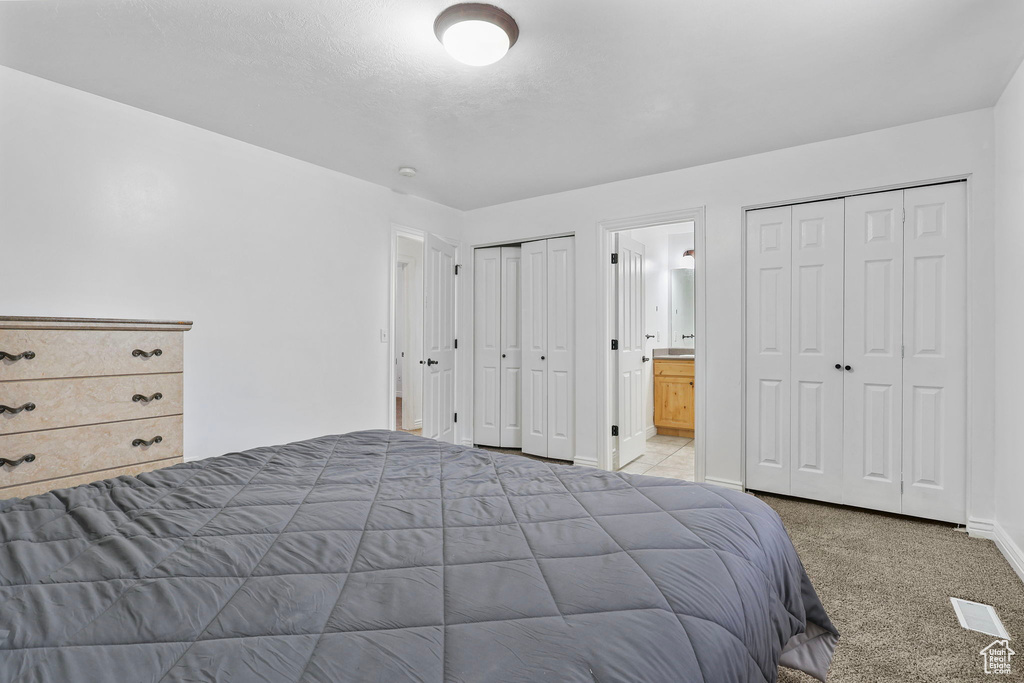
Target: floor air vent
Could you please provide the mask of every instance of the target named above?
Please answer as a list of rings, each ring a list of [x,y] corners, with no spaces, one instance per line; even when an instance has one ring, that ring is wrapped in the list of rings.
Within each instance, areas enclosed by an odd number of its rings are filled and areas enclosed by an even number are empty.
[[[993,606],[952,597],[950,599],[960,624],[963,628],[984,633],[1008,640],[1009,635],[996,613]]]

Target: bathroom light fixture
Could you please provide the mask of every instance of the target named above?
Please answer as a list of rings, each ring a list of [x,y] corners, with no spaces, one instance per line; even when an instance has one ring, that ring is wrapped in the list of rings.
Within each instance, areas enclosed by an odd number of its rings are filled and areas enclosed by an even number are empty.
[[[449,7],[439,14],[434,23],[435,34],[450,56],[466,65],[483,66],[495,63],[502,58],[515,43],[518,37],[519,29],[514,19],[503,10],[492,5],[480,3],[461,3]]]

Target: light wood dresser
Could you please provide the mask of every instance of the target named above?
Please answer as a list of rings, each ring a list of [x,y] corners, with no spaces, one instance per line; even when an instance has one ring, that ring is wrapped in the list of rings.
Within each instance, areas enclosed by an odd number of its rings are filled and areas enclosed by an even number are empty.
[[[654,421],[658,434],[693,437],[695,424],[694,411],[694,383],[695,379],[694,359],[672,359],[654,358],[654,400],[655,412]]]
[[[191,328],[192,322],[64,318],[0,317],[0,500],[36,494],[123,475],[133,475],[182,462],[183,453],[183,333]]]

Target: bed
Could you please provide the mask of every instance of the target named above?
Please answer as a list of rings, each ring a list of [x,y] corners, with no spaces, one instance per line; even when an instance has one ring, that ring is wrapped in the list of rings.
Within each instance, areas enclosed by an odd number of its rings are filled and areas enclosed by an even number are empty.
[[[423,682],[775,681],[780,663],[824,679],[838,638],[776,513],[751,495],[707,485],[560,465],[439,442],[399,432],[365,431],[240,452],[27,498],[0,501],[0,681],[46,681]]]

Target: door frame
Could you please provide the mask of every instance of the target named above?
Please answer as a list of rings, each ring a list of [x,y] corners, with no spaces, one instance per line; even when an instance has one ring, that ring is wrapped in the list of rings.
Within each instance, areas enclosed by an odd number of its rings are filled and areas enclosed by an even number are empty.
[[[388,361],[388,388],[386,394],[388,401],[388,408],[386,424],[388,429],[394,431],[397,427],[395,411],[397,397],[395,384],[396,378],[394,359],[395,347],[394,336],[396,325],[398,258],[398,238],[401,236],[417,240],[422,244],[422,257],[425,261],[426,251],[426,232],[397,224],[392,224],[389,240],[389,303],[387,343]],[[421,268],[421,277],[425,274]]]
[[[966,200],[965,257],[967,273],[965,298],[970,309],[974,289],[971,264],[972,260],[971,237],[973,233],[973,172],[951,176],[913,181],[850,191],[843,191],[808,197],[753,204],[741,206],[740,235],[740,312],[740,370],[740,420],[740,449],[741,481],[737,482],[739,490],[746,490],[747,456],[746,429],[747,369],[746,354],[747,334],[745,313],[747,304],[746,290],[747,280],[747,212],[754,210],[837,199],[841,198],[957,182],[964,182],[966,186]],[[974,407],[973,354],[975,332],[968,316],[965,368],[966,379],[965,440],[965,476],[966,528],[972,536],[992,538],[991,523],[987,520],[977,520],[972,517],[973,464],[975,459],[972,416]]]
[[[614,372],[614,357],[609,341],[615,335],[614,326],[615,282],[609,260],[612,247],[613,233],[641,228],[688,222],[694,222],[695,352],[695,471],[695,480],[702,483],[705,479],[707,381],[706,306],[706,246],[705,206],[604,221],[599,223],[597,266],[603,299],[598,308],[599,328],[604,331],[605,343],[601,344],[597,367],[599,408],[597,418],[599,433],[604,435],[598,438],[597,466],[601,469],[612,471],[614,443],[611,432],[618,395]]]

